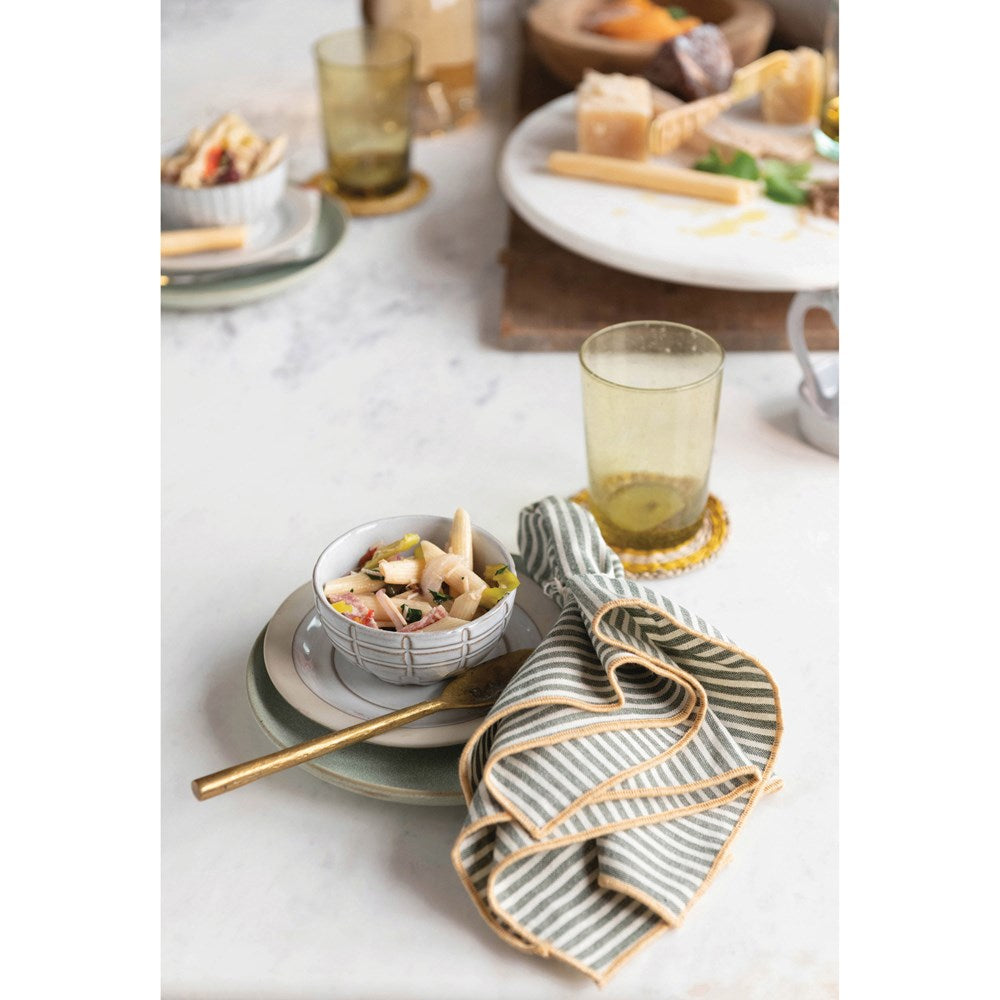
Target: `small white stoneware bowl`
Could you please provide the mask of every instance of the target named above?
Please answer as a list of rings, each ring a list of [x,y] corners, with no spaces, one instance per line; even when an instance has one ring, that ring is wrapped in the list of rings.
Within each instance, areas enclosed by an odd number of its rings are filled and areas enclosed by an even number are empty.
[[[267,173],[246,180],[202,188],[184,188],[177,185],[161,182],[161,215],[163,223],[172,228],[192,228],[250,223],[262,217],[275,208],[285,193],[288,182],[288,160],[286,156]]]
[[[511,619],[515,596],[508,596],[483,615],[464,626],[445,631],[401,633],[359,625],[332,609],[323,592],[324,583],[352,572],[363,554],[373,545],[388,543],[411,531],[446,550],[453,519],[431,515],[404,515],[370,522],[356,527],[334,540],[319,556],[312,577],[316,608],[323,628],[336,648],[381,680],[398,685],[429,685],[460,673],[488,658],[499,642]],[[473,524],[474,566],[480,570],[487,564],[504,563],[513,567],[512,557],[494,536]]]

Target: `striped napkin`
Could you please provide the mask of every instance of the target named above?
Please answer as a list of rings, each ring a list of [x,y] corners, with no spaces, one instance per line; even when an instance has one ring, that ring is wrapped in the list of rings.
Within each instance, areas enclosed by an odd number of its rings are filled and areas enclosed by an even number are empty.
[[[457,872],[487,921],[504,940],[528,952],[561,958],[601,984],[655,935],[678,925],[727,857],[729,845],[761,792],[779,786],[772,773],[782,727],[778,691],[768,671],[711,625],[658,594],[627,579],[619,559],[604,542],[590,513],[572,503],[551,496],[521,511],[518,540],[527,572],[563,609],[555,626],[503,693],[461,754],[460,776],[469,814],[451,854]]]

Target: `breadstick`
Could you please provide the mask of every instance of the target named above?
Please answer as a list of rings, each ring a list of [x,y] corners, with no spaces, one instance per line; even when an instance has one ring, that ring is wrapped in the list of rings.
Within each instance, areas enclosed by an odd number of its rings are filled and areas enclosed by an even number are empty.
[[[733,105],[731,94],[727,91],[697,100],[657,115],[651,122],[648,134],[649,151],[655,155],[664,155],[678,148],[695,135],[699,129],[713,121]]]
[[[648,137],[649,151],[654,155],[664,155],[675,150],[695,136],[698,131],[715,120],[733,105],[748,99],[760,91],[765,82],[783,71],[789,64],[791,56],[787,51],[777,51],[768,54],[736,71],[729,90],[663,111],[655,116],[650,125]]]
[[[161,256],[171,256],[216,250],[240,248],[246,243],[246,225],[232,225],[197,229],[177,230],[161,232]]]
[[[759,93],[767,82],[774,77],[783,73],[791,63],[792,54],[785,50],[779,50],[770,53],[736,70],[729,91],[734,103],[738,103]]]
[[[708,199],[731,204],[738,204],[756,197],[760,191],[755,182],[720,174],[713,174],[690,169],[669,167],[611,157],[555,150],[548,158],[548,169],[554,173],[602,182]]]

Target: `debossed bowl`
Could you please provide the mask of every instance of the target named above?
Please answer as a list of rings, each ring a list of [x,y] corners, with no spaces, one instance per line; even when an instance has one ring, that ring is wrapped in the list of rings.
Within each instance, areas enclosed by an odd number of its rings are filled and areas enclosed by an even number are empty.
[[[373,545],[391,542],[411,531],[447,550],[452,518],[432,515],[405,515],[376,520],[356,527],[337,538],[324,549],[316,562],[312,579],[317,612],[324,631],[338,650],[381,680],[398,685],[429,685],[458,674],[487,659],[499,642],[511,619],[515,596],[507,596],[486,613],[463,626],[444,631],[403,633],[360,625],[332,609],[323,592],[324,583],[352,572],[363,554]],[[512,557],[493,535],[473,525],[473,562],[478,572],[487,564],[504,563],[513,567]]]
[[[245,224],[253,222],[272,211],[284,195],[288,185],[288,159],[287,154],[265,174],[240,181],[201,188],[183,188],[178,185],[161,181],[161,218],[166,225],[177,228],[191,228]],[[164,146],[163,155],[170,155],[182,147],[183,141]]]

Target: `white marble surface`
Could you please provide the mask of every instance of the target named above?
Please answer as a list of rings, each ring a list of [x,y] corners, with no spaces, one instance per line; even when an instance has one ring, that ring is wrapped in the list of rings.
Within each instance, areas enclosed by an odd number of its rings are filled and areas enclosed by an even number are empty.
[[[462,810],[404,807],[358,797],[291,771],[203,804],[189,793],[191,778],[271,750],[245,703],[244,672],[249,646],[278,603],[308,577],[315,555],[335,534],[372,516],[407,511],[450,512],[459,502],[513,546],[518,509],[544,494],[569,494],[585,483],[577,362],[573,354],[509,354],[490,345],[499,310],[505,217],[493,170],[510,117],[517,28],[514,4],[483,0],[481,22],[486,115],[475,129],[418,144],[414,159],[435,183],[432,198],[406,216],[355,221],[341,251],[305,285],[251,307],[207,314],[163,314],[162,846],[162,992],[168,998],[498,998],[594,997],[597,988],[571,969],[514,951],[487,929],[452,870],[447,856],[462,819]],[[732,536],[714,564],[658,587],[719,626],[768,665],[778,680],[787,724],[779,765],[787,788],[761,802],[734,846],[734,858],[678,931],[661,937],[619,972],[601,995],[625,1000],[809,1000],[837,995],[837,461],[802,443],[793,418],[798,370],[790,352],[728,356],[712,484],[731,512]],[[321,32],[356,23],[355,4],[312,1],[196,4],[165,0],[163,7],[163,134],[165,138],[230,107],[291,133],[298,177],[321,163],[309,45]]]

